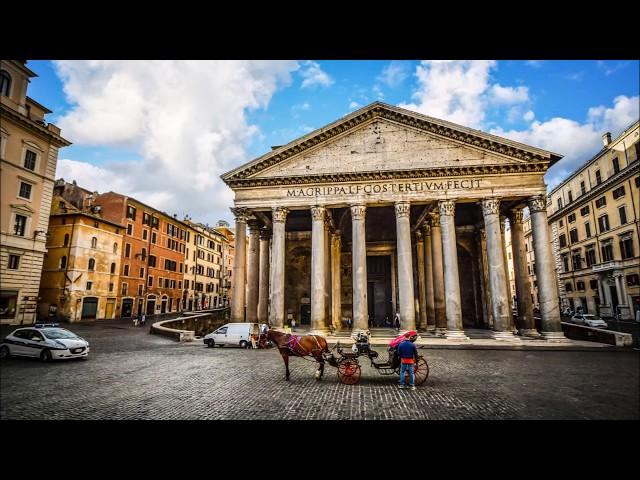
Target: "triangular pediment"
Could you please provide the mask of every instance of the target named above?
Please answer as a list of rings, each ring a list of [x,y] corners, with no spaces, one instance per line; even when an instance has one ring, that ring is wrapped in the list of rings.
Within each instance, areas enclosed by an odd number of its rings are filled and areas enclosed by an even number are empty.
[[[395,171],[403,175],[420,172],[460,169],[512,168],[525,169],[534,165],[538,171],[545,170],[559,159],[559,155],[506,139],[399,108],[377,102],[346,117],[275,150],[222,176],[223,180],[231,186],[254,183],[258,181],[270,183],[279,179],[313,178],[337,175],[374,174],[393,175]]]

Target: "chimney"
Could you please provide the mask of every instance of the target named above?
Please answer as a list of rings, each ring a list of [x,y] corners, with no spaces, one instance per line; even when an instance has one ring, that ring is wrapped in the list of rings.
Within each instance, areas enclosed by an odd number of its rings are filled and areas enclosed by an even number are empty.
[[[611,142],[611,132],[607,132],[602,136],[602,140],[605,147],[609,145]]]

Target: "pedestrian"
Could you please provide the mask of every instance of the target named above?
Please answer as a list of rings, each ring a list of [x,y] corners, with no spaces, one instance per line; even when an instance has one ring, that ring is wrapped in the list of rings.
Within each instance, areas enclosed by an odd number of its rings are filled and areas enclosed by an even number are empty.
[[[347,323],[348,329],[351,329],[352,327],[352,320],[349,316],[349,318],[347,318]]]
[[[146,323],[146,316],[144,312],[141,316],[141,327],[144,327]]]
[[[394,323],[395,323],[395,328],[398,332],[400,329],[400,316],[399,312],[396,312]]]
[[[387,315],[384,322],[386,327],[390,328],[391,326],[391,322],[388,315]]]
[[[402,389],[408,388],[415,391],[415,380],[414,365],[417,363],[418,357],[417,349],[414,343],[417,338],[417,331],[410,331],[404,334],[405,338],[397,347],[397,352],[401,359],[400,378],[400,383],[399,388]],[[409,372],[409,385],[405,386],[405,372]]]
[[[295,318],[292,317],[291,322],[292,331],[294,329],[296,325]]]
[[[137,327],[139,322],[138,317],[139,316],[134,315],[133,318],[133,323],[134,327]]]

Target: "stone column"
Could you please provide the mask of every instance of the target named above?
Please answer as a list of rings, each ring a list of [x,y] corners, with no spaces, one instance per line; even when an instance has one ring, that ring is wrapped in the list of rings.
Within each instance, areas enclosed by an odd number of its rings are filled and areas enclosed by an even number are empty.
[[[319,206],[315,206],[311,208],[312,223],[312,244],[311,267],[311,330],[315,333],[322,333],[325,329],[325,255],[325,230],[324,226],[325,222],[326,208]]]
[[[325,262],[324,269],[324,293],[325,315],[325,321],[324,328],[326,332],[331,325],[331,317],[332,307],[331,298],[332,294],[331,281],[331,235],[329,221],[328,217],[325,218],[324,233],[324,253]],[[327,209],[327,215],[329,214]]]
[[[621,272],[615,272],[613,275],[616,285],[616,292],[619,306],[626,306],[626,293],[623,287],[624,280]],[[613,312],[615,316],[616,312]]]
[[[509,314],[508,318],[510,329],[515,330],[513,315],[513,294],[511,290],[511,287],[509,275],[508,254],[506,235],[506,218],[501,215],[500,220],[501,236],[503,253],[504,263],[505,275],[507,290],[507,295]],[[513,238],[511,242],[513,246]]]
[[[331,317],[334,330],[342,328],[341,315],[342,317],[341,306],[341,236],[340,231],[336,230],[331,236],[331,265],[331,284],[332,294],[331,292],[332,308]]]
[[[435,324],[436,326],[435,333],[443,336],[446,333],[447,327],[445,312],[444,274],[443,259],[443,249],[441,233],[440,216],[440,212],[430,212],[432,239],[432,260],[433,278],[434,302]]]
[[[514,339],[509,318],[511,314],[508,296],[507,281],[505,275],[503,245],[501,233],[499,214],[499,200],[494,198],[482,200],[482,206],[486,238],[490,288],[491,287],[494,324],[493,328],[494,332],[493,337],[497,339]]]
[[[259,279],[258,314],[258,323],[268,323],[269,292],[269,283],[270,261],[269,251],[271,235],[270,229],[262,229],[259,236],[260,249],[259,258]]]
[[[525,247],[525,240],[523,228],[523,212],[522,208],[517,208],[512,211],[510,219],[511,240],[513,252],[513,259],[518,311],[518,316],[517,327],[519,335],[539,336],[535,326],[531,296],[531,285],[527,267],[527,259]]]
[[[280,207],[274,207],[272,214],[273,231],[272,250],[271,273],[271,286],[270,299],[271,307],[269,313],[269,322],[272,327],[276,327],[283,328],[285,320],[285,253],[286,217],[288,213],[288,209]]]
[[[598,273],[597,282],[599,297],[599,303],[600,305],[604,305],[606,300],[604,294],[601,276]]]
[[[253,323],[257,322],[257,317],[259,290],[259,265],[260,261],[259,240],[259,224],[257,220],[252,220],[248,221],[249,231],[248,256],[247,269],[247,296],[246,301],[247,305],[246,316],[246,321]]]
[[[462,324],[461,303],[460,287],[457,254],[457,248],[455,228],[455,201],[448,200],[439,202],[443,257],[444,271],[445,307],[446,321],[447,323],[446,338],[454,340],[469,340],[464,333]]]
[[[426,221],[423,226],[424,236],[424,248],[425,270],[425,284],[426,306],[427,327],[427,331],[434,332],[436,327],[435,322],[434,295],[433,275],[432,252],[432,246],[431,227]]]
[[[401,328],[405,330],[415,329],[415,302],[412,265],[411,238],[410,223],[409,217],[410,213],[410,204],[407,202],[399,202],[395,204],[396,220],[397,251],[398,263],[397,267],[398,271],[399,305]]]
[[[351,206],[352,226],[352,259],[353,271],[352,275],[353,287],[353,328],[365,330],[368,329],[367,277],[366,252],[366,241],[365,222],[366,206],[361,204]]]
[[[549,236],[545,195],[531,198],[528,203],[532,227],[535,261],[536,278],[538,283],[538,291],[542,329],[542,335],[545,339],[563,341],[565,337],[562,331],[555,270],[555,264]]]
[[[427,330],[427,315],[426,296],[425,273],[424,246],[423,233],[419,228],[416,232],[416,245],[417,265],[418,279],[419,301],[419,321],[417,327],[420,330]]]
[[[233,267],[232,288],[233,289],[231,309],[231,322],[245,322],[245,294],[246,252],[246,227],[248,215],[247,209],[243,208],[232,208],[231,210],[235,216],[236,220],[235,231],[235,250]]]
[[[490,282],[489,281],[489,273],[487,252],[486,231],[484,227],[480,227],[480,237],[481,259],[483,286],[483,292],[485,301],[484,304],[486,316],[485,317],[485,321],[487,328],[493,329],[494,322],[493,315],[493,306]]]

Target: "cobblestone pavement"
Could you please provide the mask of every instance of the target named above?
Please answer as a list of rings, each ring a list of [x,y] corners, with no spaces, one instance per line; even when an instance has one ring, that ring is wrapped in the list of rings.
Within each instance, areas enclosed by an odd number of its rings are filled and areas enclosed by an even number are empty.
[[[284,367],[277,350],[244,350],[230,347],[210,349],[201,344],[179,344],[123,323],[74,325],[69,328],[90,341],[92,350],[88,360],[74,360],[44,364],[35,359],[11,358],[0,363],[0,419],[513,419],[639,419],[639,352],[590,352],[421,349],[431,367],[428,380],[414,391],[398,390],[396,375],[381,376],[362,359],[363,371],[360,385],[340,385],[334,368],[327,366],[324,379],[319,382],[314,379],[315,364],[296,357],[290,360],[291,382],[283,381]]]

